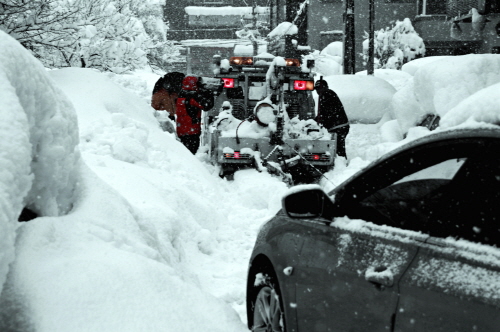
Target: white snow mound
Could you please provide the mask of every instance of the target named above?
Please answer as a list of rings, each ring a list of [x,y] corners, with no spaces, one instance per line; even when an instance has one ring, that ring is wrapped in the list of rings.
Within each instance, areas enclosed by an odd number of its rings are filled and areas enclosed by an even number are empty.
[[[2,121],[0,125],[3,136],[0,142],[0,234],[0,289],[4,282],[8,267],[13,258],[14,231],[17,226],[17,218],[25,205],[40,215],[55,216],[68,212],[72,208],[78,179],[78,168],[80,157],[77,147],[78,141],[78,128],[76,116],[72,105],[59,89],[55,87],[43,67],[29,52],[10,36],[0,30],[0,114]]]
[[[392,85],[383,79],[371,76],[353,75],[335,75],[323,77],[328,83],[330,89],[337,93],[343,104],[350,122],[367,123],[377,123],[386,113],[391,112],[390,102],[396,91]]]

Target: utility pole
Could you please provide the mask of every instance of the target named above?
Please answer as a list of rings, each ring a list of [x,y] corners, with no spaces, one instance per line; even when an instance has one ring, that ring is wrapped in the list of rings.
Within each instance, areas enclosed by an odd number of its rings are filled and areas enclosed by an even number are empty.
[[[286,16],[285,21],[293,23],[296,16],[299,5],[299,0],[288,0],[285,2],[286,4],[285,12]],[[293,58],[295,54],[295,47],[292,42],[293,37],[290,35],[286,35],[284,36],[285,40],[285,56]]]
[[[375,13],[374,4],[374,0],[369,0],[369,38],[368,57],[368,61],[367,74],[370,75],[374,75],[374,19]]]
[[[354,0],[345,0],[344,25],[344,74],[355,74],[355,39],[354,16]]]

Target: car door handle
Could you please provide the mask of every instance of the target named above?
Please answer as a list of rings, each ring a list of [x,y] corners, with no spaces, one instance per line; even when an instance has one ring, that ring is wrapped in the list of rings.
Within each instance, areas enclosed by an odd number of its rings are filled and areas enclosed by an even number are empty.
[[[394,277],[392,272],[389,267],[383,266],[376,267],[370,267],[366,270],[365,275],[365,280],[366,280],[378,287],[384,286],[385,287],[389,287],[393,286],[394,282]]]

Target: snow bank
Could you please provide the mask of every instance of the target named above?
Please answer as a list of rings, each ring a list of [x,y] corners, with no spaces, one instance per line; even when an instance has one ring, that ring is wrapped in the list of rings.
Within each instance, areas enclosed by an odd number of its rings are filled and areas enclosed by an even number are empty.
[[[0,97],[1,131],[4,135],[4,139],[0,140],[0,161],[1,165],[0,178],[0,231],[2,235],[0,242],[0,288],[4,284],[9,262],[13,260],[14,250],[13,246],[18,217],[23,207],[27,206],[41,215],[55,216],[68,212],[73,206],[78,179],[79,153],[76,147],[78,143],[78,126],[73,107],[69,101],[48,77],[42,65],[16,41],[0,30]]]
[[[390,104],[392,98],[396,91],[393,86],[386,81],[377,77],[357,75],[336,75],[323,77],[328,82],[329,88],[337,93],[343,104],[350,122],[371,123],[377,123],[386,113],[391,111]]]
[[[237,313],[228,305],[233,301],[224,299],[224,291],[219,299],[207,291],[209,283],[215,279],[213,275],[198,271],[198,264],[209,264],[218,242],[217,229],[227,218],[221,211],[228,210],[235,199],[219,199],[226,194],[215,183],[219,179],[208,172],[206,167],[171,135],[160,130],[149,103],[110,81],[108,75],[87,69],[69,68],[51,71],[50,75],[75,104],[80,123],[81,154],[88,167],[83,167],[79,181],[80,194],[71,213],[63,216],[38,218],[24,225],[18,232],[16,255],[5,283],[5,291],[0,298],[0,331],[8,329],[46,331],[140,331],[196,331],[202,328],[211,331],[246,331],[245,327]],[[38,96],[51,96],[52,82],[47,79],[33,84]],[[5,264],[12,261],[12,240],[1,247],[8,255],[2,262],[2,279],[6,273]],[[237,288],[244,290],[244,276],[247,269],[243,266],[236,279]],[[124,74],[121,84],[143,89],[154,84],[132,84]],[[61,94],[52,104],[57,105],[67,99]],[[19,68],[14,73],[27,81]],[[20,174],[29,179],[29,168]],[[18,213],[23,205],[14,201]],[[228,261],[235,259],[225,252]],[[74,135],[78,133],[75,120]],[[36,67],[30,62],[26,67]]]
[[[383,79],[388,82],[398,91],[404,87],[413,76],[408,73],[400,70],[392,69],[374,69],[374,76]],[[367,75],[367,71],[366,70],[355,73],[357,75]]]
[[[443,116],[451,109],[463,100],[478,91],[493,84],[500,82],[500,55],[471,55],[459,56],[448,58],[438,62],[434,62],[423,67],[415,74],[415,94],[421,105],[421,109],[425,110],[430,113],[437,114]]]
[[[481,90],[460,102],[460,103],[443,116],[440,123],[440,127],[447,128],[459,125],[471,120],[478,122],[485,122],[500,125],[500,83],[497,83]]]
[[[13,267],[12,279],[23,294],[23,305],[28,307],[30,322],[34,330],[42,332],[86,331],[198,331],[202,325],[209,331],[226,331],[224,327],[234,331],[244,331],[241,321],[234,311],[222,301],[201,290],[197,284],[196,277],[186,269],[181,262],[183,241],[176,244],[174,239],[188,221],[178,220],[174,223],[169,222],[173,212],[158,206],[163,214],[163,225],[150,214],[143,215],[144,209],[137,209],[121,197],[119,193],[94,175],[90,170],[85,170],[82,185],[85,199],[78,204],[71,215],[58,218],[46,218],[42,221],[31,223],[23,231],[18,241],[18,256]],[[155,199],[158,195],[151,193],[143,199]]]
[[[426,65],[436,61],[438,61],[449,58],[453,58],[453,56],[428,56],[430,57],[426,57],[415,59],[404,64],[403,65],[401,69],[402,71],[407,73],[411,75],[414,75],[419,68]]]
[[[500,82],[500,55],[483,54],[481,55],[470,55],[440,58],[439,62],[435,60],[419,67],[411,81],[395,95],[392,104],[396,113],[394,114],[400,125],[402,132],[407,132],[409,128],[419,124],[428,114],[437,115],[443,118],[450,110],[472,95],[485,88]],[[453,122],[458,125],[456,116],[454,121],[449,119],[448,125]],[[465,119],[466,111],[462,111],[461,119]],[[491,98],[484,93],[479,96]]]

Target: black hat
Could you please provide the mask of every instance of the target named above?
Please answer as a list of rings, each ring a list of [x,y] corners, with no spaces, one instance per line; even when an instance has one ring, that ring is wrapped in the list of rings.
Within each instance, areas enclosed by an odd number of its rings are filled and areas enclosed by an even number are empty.
[[[328,84],[325,80],[321,79],[319,80],[317,80],[315,84],[315,89],[322,88],[328,88]]]

